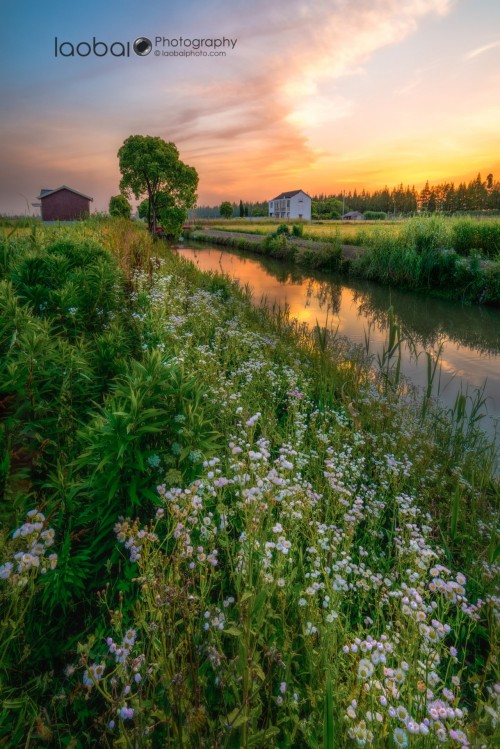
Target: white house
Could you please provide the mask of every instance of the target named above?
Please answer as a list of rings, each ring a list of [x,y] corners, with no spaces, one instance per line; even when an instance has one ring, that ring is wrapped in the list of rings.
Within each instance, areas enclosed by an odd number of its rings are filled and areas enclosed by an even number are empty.
[[[311,220],[311,197],[301,190],[294,190],[296,191],[284,192],[269,201],[269,217],[274,218]]]

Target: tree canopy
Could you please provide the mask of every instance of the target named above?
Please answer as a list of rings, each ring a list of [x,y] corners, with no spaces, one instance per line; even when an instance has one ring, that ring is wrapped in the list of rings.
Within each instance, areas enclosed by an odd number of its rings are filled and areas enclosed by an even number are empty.
[[[160,195],[167,196],[171,209],[181,209],[185,211],[195,205],[197,195],[198,177],[197,171],[180,160],[178,150],[174,143],[165,141],[159,137],[136,135],[131,135],[124,142],[118,152],[119,165],[122,176],[119,187],[125,196],[133,194],[136,199],[147,196],[148,202],[148,225],[155,230],[160,201],[166,202]]]
[[[221,216],[228,219],[232,217],[233,213],[233,207],[230,201],[225,201],[220,204],[219,212]]]

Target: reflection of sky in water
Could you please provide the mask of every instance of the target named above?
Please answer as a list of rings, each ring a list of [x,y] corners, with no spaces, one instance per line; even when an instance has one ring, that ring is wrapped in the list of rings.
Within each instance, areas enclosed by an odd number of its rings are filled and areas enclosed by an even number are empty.
[[[204,248],[195,250],[186,248],[181,251],[182,256],[193,261],[203,270],[221,271],[239,279],[242,285],[248,284],[257,303],[265,298],[268,304],[288,305],[292,317],[311,326],[327,324],[354,343],[364,345],[366,332],[371,319],[370,349],[373,354],[381,353],[385,341],[384,314],[392,300],[398,321],[413,338],[422,323],[427,340],[436,340],[434,344],[427,347],[430,352],[436,352],[439,342],[443,342],[440,364],[440,396],[446,405],[452,406],[460,389],[481,387],[486,380],[485,392],[489,414],[495,419],[500,419],[500,347],[497,336],[500,331],[500,314],[492,311],[485,315],[479,308],[464,308],[458,304],[388,289],[373,285],[377,298],[374,314],[370,306],[370,284],[361,293],[353,288],[310,278],[299,272],[303,279],[280,282],[258,259],[243,257],[226,251]],[[421,344],[417,344],[417,350],[422,352],[416,362],[410,355],[409,347],[404,346],[402,370],[416,385],[423,387],[427,385],[427,360]],[[488,343],[482,350],[456,341],[464,337],[469,341],[481,332]],[[448,335],[441,329],[432,329],[434,319],[438,320],[444,316],[447,323]],[[493,423],[488,419],[487,431],[493,433]],[[286,265],[281,270],[286,276]]]

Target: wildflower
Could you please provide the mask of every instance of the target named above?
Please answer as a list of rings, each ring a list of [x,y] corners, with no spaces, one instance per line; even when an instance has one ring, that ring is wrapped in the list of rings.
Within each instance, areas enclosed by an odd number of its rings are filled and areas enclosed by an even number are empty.
[[[132,719],[134,714],[134,709],[126,706],[121,707],[118,712],[122,720]]]
[[[90,688],[93,686],[95,682],[100,680],[104,674],[105,668],[104,664],[93,664],[89,669],[85,670],[82,681],[84,685]]]
[[[93,664],[90,669],[92,675],[95,680],[98,681],[103,676],[105,669],[105,668],[104,664]]]
[[[285,682],[281,682],[280,687],[280,692],[285,695],[287,687],[287,683]]]
[[[399,705],[396,709],[396,715],[400,721],[405,722],[407,721],[408,717],[408,713],[405,707],[401,705]]]
[[[3,565],[0,566],[0,579],[8,579],[12,573],[13,565],[11,562],[8,562]]]
[[[394,677],[396,681],[398,684],[402,684],[405,680],[405,674],[402,668],[397,668],[394,673]]]
[[[261,415],[261,413],[257,412],[254,416],[250,417],[246,422],[246,426],[253,427],[256,423]]]
[[[374,667],[372,662],[367,659],[361,659],[358,666],[358,678],[362,680],[366,680],[370,678],[374,671]]]
[[[398,727],[394,730],[393,734],[393,738],[394,742],[397,747],[402,747],[403,749],[408,746],[408,740],[406,732],[402,729]]]
[[[136,635],[136,631],[132,629],[130,629],[125,633],[124,642],[131,646],[133,646],[135,642]]]

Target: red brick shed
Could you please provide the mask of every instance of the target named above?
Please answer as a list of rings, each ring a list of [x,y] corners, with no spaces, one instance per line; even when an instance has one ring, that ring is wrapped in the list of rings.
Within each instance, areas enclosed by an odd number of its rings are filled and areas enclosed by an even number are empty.
[[[90,203],[94,199],[64,185],[55,189],[41,189],[39,197],[41,204],[41,216],[43,221],[64,221],[80,219],[88,217],[90,212]]]

